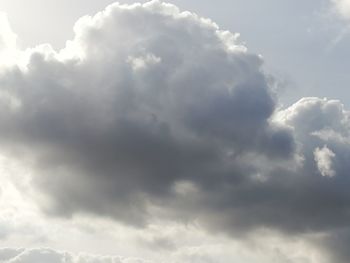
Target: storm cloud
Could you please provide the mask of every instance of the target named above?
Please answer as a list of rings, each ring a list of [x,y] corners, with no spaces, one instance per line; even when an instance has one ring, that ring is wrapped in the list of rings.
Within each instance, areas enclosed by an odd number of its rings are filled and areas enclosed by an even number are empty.
[[[156,0],[143,4],[126,5],[114,4],[92,17],[88,16],[81,18],[74,27],[75,37],[58,53],[47,44],[16,53],[11,64],[0,71],[0,144],[3,153],[17,159],[31,171],[33,185],[43,210],[54,216],[72,216],[78,213],[87,213],[109,217],[127,224],[143,227],[158,218],[185,222],[197,220],[209,230],[234,234],[267,228],[294,235],[309,233],[333,233],[349,226],[350,194],[348,190],[349,180],[350,128],[349,113],[339,101],[315,98],[304,98],[285,109],[279,109],[271,87],[271,77],[264,73],[262,57],[249,52],[235,34],[220,30],[215,23],[189,12],[182,12],[176,7]],[[14,47],[13,38],[6,27],[0,34],[6,49]]]
[[[144,5],[124,6],[115,4],[93,17],[84,17],[75,26],[76,38],[67,44],[67,48],[56,53],[47,46],[39,47],[35,50],[27,51],[28,61],[25,66],[10,68],[1,79],[3,98],[0,131],[4,148],[15,149],[29,156],[35,169],[34,183],[51,197],[53,204],[50,208],[54,213],[69,214],[82,210],[107,214],[128,222],[140,223],[147,214],[147,201],[171,195],[176,182],[188,181],[205,186],[215,181],[231,181],[244,180],[246,168],[235,165],[236,159],[246,154],[254,154],[280,159],[292,157],[295,145],[289,128],[270,123],[269,119],[274,111],[274,101],[270,93],[266,76],[261,71],[261,58],[247,52],[245,47],[237,43],[236,36],[219,30],[215,24],[190,13],[181,13],[176,7],[154,1]]]

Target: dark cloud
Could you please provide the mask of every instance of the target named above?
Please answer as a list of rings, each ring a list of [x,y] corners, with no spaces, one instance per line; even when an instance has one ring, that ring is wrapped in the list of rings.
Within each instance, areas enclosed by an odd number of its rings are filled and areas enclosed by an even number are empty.
[[[28,64],[24,68],[12,68],[1,80],[3,93],[9,94],[5,99],[17,102],[16,107],[3,103],[1,134],[4,147],[14,148],[29,155],[35,168],[34,183],[47,194],[52,203],[46,208],[52,213],[68,215],[81,211],[86,211],[108,215],[129,223],[140,224],[153,215],[148,214],[148,202],[172,195],[174,186],[178,181],[188,180],[200,185],[209,185],[217,181],[231,183],[244,178],[247,170],[241,171],[235,160],[246,153],[254,153],[274,158],[289,158],[295,149],[291,133],[288,129],[270,123],[269,119],[274,111],[274,103],[265,77],[260,68],[261,58],[247,52],[244,47],[239,45],[234,35],[219,30],[215,24],[189,13],[180,13],[176,7],[154,1],[147,4],[130,7],[115,4],[93,17],[82,18],[75,27],[76,38],[68,44],[66,49],[57,54],[46,45],[29,52]]]
[[[329,262],[344,263],[348,262],[350,255],[348,245],[350,241],[350,232],[349,227],[344,227],[346,228],[340,228],[332,232],[326,234],[324,238],[320,241],[319,242],[320,249],[322,249],[325,251],[329,258],[328,257]]]
[[[305,98],[283,111],[278,113],[278,121],[292,127],[297,145],[297,155],[293,165],[281,162],[279,166],[275,163],[266,168],[265,164],[260,164],[259,158],[248,156],[248,160],[253,160],[257,167],[252,171],[243,169],[246,174],[243,180],[230,183],[226,179],[217,188],[213,187],[221,182],[213,181],[211,186],[206,189],[202,203],[206,204],[203,208],[205,216],[216,230],[218,226],[225,231],[231,230],[238,235],[241,229],[243,232],[256,227],[276,228],[289,234],[325,232],[348,226],[349,216],[350,196],[348,192],[349,179],[348,172],[350,167],[348,162],[350,153],[349,142],[349,113],[339,101],[314,98]],[[327,152],[316,158],[317,149]],[[251,177],[247,176],[247,171],[251,175],[255,173],[260,176]],[[331,174],[326,173],[325,169],[331,169]]]
[[[14,154],[32,169],[34,186],[45,196],[42,206],[49,213],[62,216],[69,216],[82,212],[108,216],[128,224],[144,225],[159,217],[183,221],[195,219],[209,228],[229,233],[242,234],[258,228],[273,228],[289,234],[329,232],[348,226],[350,197],[348,191],[349,123],[349,114],[338,101],[306,97],[284,111],[276,112],[275,103],[269,87],[269,79],[261,69],[262,59],[246,50],[231,33],[222,31],[212,22],[187,12],[182,13],[174,6],[153,1],[143,5],[123,6],[115,4],[93,17],[84,17],[75,25],[75,38],[67,43],[67,47],[56,54],[48,45],[24,52],[28,58],[27,64],[4,69],[1,76],[0,105],[0,142],[4,153]],[[164,240],[154,240],[161,245]]]

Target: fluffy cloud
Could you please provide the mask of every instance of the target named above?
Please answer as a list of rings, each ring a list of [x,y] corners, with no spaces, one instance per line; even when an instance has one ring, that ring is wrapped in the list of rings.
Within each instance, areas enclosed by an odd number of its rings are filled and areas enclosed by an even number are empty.
[[[31,172],[31,184],[35,191],[24,190],[26,194],[34,196],[45,212],[53,215],[68,216],[85,213],[109,217],[127,224],[141,226],[160,220],[171,220],[183,222],[197,222],[206,229],[241,236],[263,229],[273,229],[294,237],[309,233],[336,236],[339,229],[349,227],[349,176],[350,128],[349,113],[339,101],[315,98],[305,98],[284,110],[278,110],[270,86],[270,80],[262,70],[262,57],[250,53],[238,40],[236,35],[220,30],[215,23],[188,12],[180,12],[175,6],[156,1],[144,4],[124,5],[114,4],[92,17],[82,17],[75,26],[75,38],[57,53],[48,44],[24,51],[16,51],[16,65],[3,68],[0,73],[0,142],[2,154],[14,159]],[[12,262],[30,262],[43,255],[53,262],[61,262],[64,255],[58,251],[20,251]],[[0,35],[6,45],[0,47],[5,52],[9,46],[13,46],[13,36],[6,25]],[[329,247],[334,239],[330,238],[319,246]],[[155,243],[164,244],[164,239],[154,239]],[[165,246],[172,247],[173,242],[165,242]]]
[[[149,202],[158,205],[158,200],[173,199],[175,186],[184,181],[206,189],[213,184],[233,184],[237,181],[246,180],[254,168],[244,156],[249,154],[274,159],[289,159],[293,156],[294,144],[290,129],[269,121],[274,109],[274,101],[270,93],[267,80],[261,69],[261,58],[247,52],[231,33],[220,31],[214,23],[187,12],[182,13],[174,6],[155,1],[142,5],[124,6],[115,4],[93,17],[85,17],[79,20],[75,27],[76,36],[58,54],[47,45],[26,51],[27,63],[8,69],[1,79],[1,90],[6,96],[1,106],[1,143],[4,151],[19,151],[33,170],[33,183],[49,197],[47,208],[49,212],[64,215],[85,211],[108,215],[129,223],[141,224],[150,217]]]
[[[317,166],[320,172],[323,176],[327,176],[331,177],[335,176],[335,172],[332,168],[332,159],[336,157],[334,153],[325,145],[322,149],[317,147],[314,152],[315,160],[317,164]]]

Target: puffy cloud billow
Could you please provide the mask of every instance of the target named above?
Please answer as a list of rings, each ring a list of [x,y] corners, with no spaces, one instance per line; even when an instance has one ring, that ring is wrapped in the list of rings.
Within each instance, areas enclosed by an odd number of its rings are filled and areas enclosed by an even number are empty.
[[[204,189],[248,180],[250,171],[255,169],[250,160],[243,160],[248,154],[279,160],[291,158],[295,147],[291,130],[285,126],[274,124],[269,120],[274,110],[274,101],[270,93],[267,80],[261,69],[261,58],[247,52],[245,47],[237,43],[236,36],[219,30],[215,24],[190,13],[182,13],[174,6],[154,1],[144,5],[124,6],[115,4],[93,17],[83,17],[75,26],[76,38],[68,43],[66,48],[57,54],[46,45],[27,52],[27,64],[5,70],[1,79],[3,99],[1,118],[1,143],[4,149],[19,151],[31,160],[34,171],[34,184],[49,195],[53,204],[49,209],[58,214],[71,214],[81,210],[110,215],[120,220],[138,224],[152,216],[147,211],[150,202],[173,196],[177,183],[186,181]]]
[[[58,216],[71,216],[81,212],[109,217],[126,224],[144,226],[156,220],[196,221],[209,230],[241,235],[259,229],[273,229],[289,235],[302,235],[306,233],[322,233],[331,237],[319,245],[328,248],[341,229],[349,227],[350,192],[349,187],[350,128],[349,113],[339,101],[315,98],[304,98],[285,110],[277,109],[274,95],[271,90],[271,78],[264,73],[261,56],[249,53],[234,34],[220,30],[215,23],[188,12],[180,12],[177,7],[157,1],[152,1],[145,4],[124,5],[114,4],[92,17],[88,16],[81,18],[74,27],[75,37],[58,53],[47,44],[23,51],[15,49],[15,37],[8,26],[0,27],[0,54],[10,46],[14,53],[9,64],[0,70],[0,144],[2,153],[17,160],[32,173],[31,182],[36,200],[47,213]],[[48,253],[54,257],[63,255]]]

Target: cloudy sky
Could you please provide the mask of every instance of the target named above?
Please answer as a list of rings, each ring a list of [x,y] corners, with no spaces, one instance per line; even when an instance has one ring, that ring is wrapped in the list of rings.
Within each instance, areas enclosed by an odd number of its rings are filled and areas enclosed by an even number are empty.
[[[197,0],[143,1],[137,4],[132,1],[84,0],[0,0],[0,187],[0,262],[19,263],[168,263],[348,263],[350,259],[348,245],[350,241],[350,93],[347,88],[350,82],[350,0],[289,1],[285,0]]]

